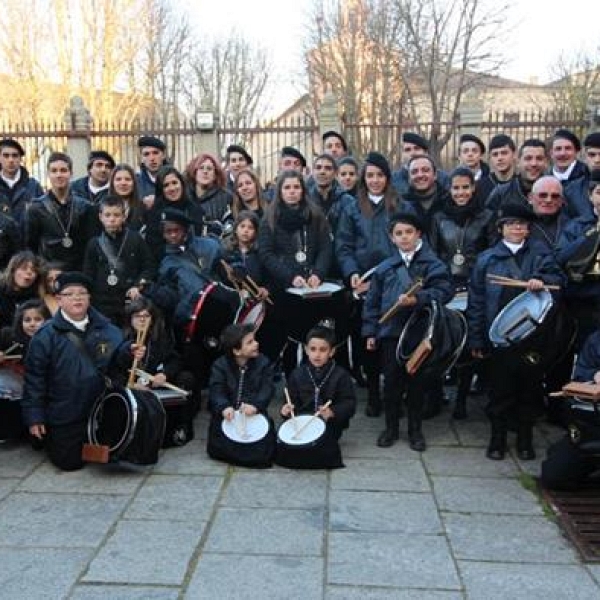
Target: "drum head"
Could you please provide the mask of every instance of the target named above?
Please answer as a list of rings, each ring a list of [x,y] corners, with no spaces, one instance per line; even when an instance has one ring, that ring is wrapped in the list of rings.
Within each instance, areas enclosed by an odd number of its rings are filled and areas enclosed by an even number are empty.
[[[431,307],[425,305],[421,310],[413,311],[402,332],[398,346],[398,358],[402,360],[408,360],[417,347],[424,339],[428,339],[433,317],[433,311]]]
[[[88,436],[91,443],[108,446],[111,455],[127,448],[134,436],[137,423],[137,402],[134,395],[128,389],[123,392],[113,391],[100,398],[93,407],[88,424]]]
[[[299,296],[306,299],[310,299],[312,297],[317,297],[325,295],[331,295],[341,290],[342,286],[333,282],[323,282],[321,285],[315,288],[303,288],[289,287],[286,291],[291,294]]]
[[[222,430],[226,437],[233,441],[241,443],[252,443],[261,440],[267,435],[269,428],[269,423],[266,417],[262,414],[258,414],[251,416],[245,416],[239,411],[235,411],[234,418],[230,421],[223,419],[221,424]]]
[[[313,443],[324,434],[326,427],[325,422],[319,417],[315,418],[311,415],[300,415],[293,418],[289,419],[281,424],[278,434],[280,441],[291,446],[299,446]]]
[[[265,303],[261,301],[244,307],[241,312],[236,322],[239,324],[252,324],[257,330],[261,325],[265,316]]]
[[[463,312],[466,311],[468,300],[468,294],[465,290],[464,292],[458,292],[450,302],[446,305],[448,309],[458,310]]]
[[[544,320],[553,305],[553,299],[551,293],[546,290],[536,292],[526,291],[515,298],[505,306],[495,318],[489,330],[489,336],[493,345],[499,347],[508,347],[524,340],[536,331],[538,327]]]
[[[9,368],[2,368],[0,371],[0,399],[3,399],[13,401],[22,399],[22,395],[24,381],[23,376]]]

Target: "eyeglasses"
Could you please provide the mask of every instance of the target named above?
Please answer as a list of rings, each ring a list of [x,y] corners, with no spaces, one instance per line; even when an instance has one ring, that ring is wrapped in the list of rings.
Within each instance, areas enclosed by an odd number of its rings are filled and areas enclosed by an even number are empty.
[[[205,172],[214,172],[215,170],[215,168],[213,166],[209,165],[204,165],[199,167],[198,166],[198,171]]]
[[[145,320],[151,318],[151,315],[148,313],[136,313],[132,315],[133,318]]]
[[[519,227],[524,228],[528,226],[528,223],[525,221],[513,219],[508,219],[503,222],[504,225],[515,227]]]
[[[547,199],[549,198],[553,200],[558,200],[562,199],[562,195],[559,193],[537,192],[536,196],[541,199]]]
[[[89,297],[90,294],[87,292],[68,292],[64,293],[61,293],[58,295],[69,300],[75,299],[75,300],[79,299],[83,299]]]

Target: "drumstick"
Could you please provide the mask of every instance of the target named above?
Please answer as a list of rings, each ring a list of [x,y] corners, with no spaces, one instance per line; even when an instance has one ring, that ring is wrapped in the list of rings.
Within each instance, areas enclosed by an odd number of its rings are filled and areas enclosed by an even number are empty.
[[[22,359],[23,357],[23,355],[11,355],[7,356],[5,355],[3,359],[4,361],[11,360],[15,360]]]
[[[321,411],[322,411],[330,406],[332,402],[330,399],[326,404],[320,407],[311,418],[306,421],[295,433],[292,437],[292,439],[297,439],[300,435],[314,420],[320,416]]]
[[[136,342],[136,346],[143,346],[150,326],[150,321],[146,320],[141,329],[137,331]],[[136,374],[137,366],[139,362],[138,358],[134,358],[127,385],[128,389],[134,387]]]
[[[238,433],[242,439],[246,439],[248,436],[246,428],[246,415],[240,406],[237,412],[239,413],[240,417],[240,421],[239,425],[236,419],[236,429]]]
[[[190,392],[185,390],[165,381],[160,385],[163,387],[177,392],[187,396],[192,392]],[[141,369],[137,368],[135,370],[135,374],[139,376],[149,379],[152,383],[155,379],[157,377]]]
[[[291,417],[295,432],[299,431],[298,430],[298,426],[294,411],[293,404],[291,401],[287,387],[284,386],[284,393],[286,398],[286,402],[290,407],[290,411]]]
[[[260,293],[260,289],[257,283],[252,279],[250,275],[246,275],[245,279],[248,284],[254,289],[254,293],[257,297]],[[273,306],[273,301],[267,296],[264,300]]]
[[[22,346],[22,344],[17,342],[15,342],[8,348],[4,351],[5,356],[9,354],[13,351]]]
[[[491,283],[507,287],[528,288],[528,282],[520,280],[513,279],[506,277],[488,274],[488,278]],[[561,290],[560,286],[555,285],[545,284],[543,289],[552,290]]]
[[[379,319],[379,325],[384,323],[396,314],[401,307],[400,299],[393,304],[391,308],[386,311]],[[423,280],[419,278],[404,292],[404,295],[411,296],[422,288],[423,284]]]

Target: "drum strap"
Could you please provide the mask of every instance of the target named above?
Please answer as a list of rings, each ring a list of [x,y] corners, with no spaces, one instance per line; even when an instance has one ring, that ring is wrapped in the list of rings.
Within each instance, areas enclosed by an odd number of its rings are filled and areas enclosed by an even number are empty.
[[[407,266],[403,265],[396,270],[396,273],[400,282],[401,287],[403,291],[408,289],[413,283],[409,272]]]
[[[72,331],[65,332],[65,335],[76,347],[83,356],[87,358],[94,368],[96,369],[103,379],[106,387],[112,387],[112,383],[109,377],[104,374],[97,366],[87,347],[82,339]]]
[[[308,364],[306,366],[307,371],[314,388],[314,409],[315,413],[318,410],[320,402],[320,396],[321,390],[325,385],[329,379],[332,374],[335,367],[335,361],[332,361],[329,369],[321,379],[320,383],[318,385]]]

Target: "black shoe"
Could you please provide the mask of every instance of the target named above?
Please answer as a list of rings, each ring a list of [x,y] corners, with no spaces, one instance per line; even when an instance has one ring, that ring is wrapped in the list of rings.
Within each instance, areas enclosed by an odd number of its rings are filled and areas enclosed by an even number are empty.
[[[377,440],[377,446],[382,447],[389,447],[393,445],[399,438],[399,433],[398,429],[388,429],[386,428],[379,436]]]
[[[520,460],[527,461],[533,460],[536,458],[536,454],[534,448],[533,450],[533,446],[528,448],[523,448],[517,449],[517,455]]]
[[[533,447],[533,427],[530,425],[522,425],[518,428],[517,435],[517,442],[516,446],[518,459],[526,461],[533,460],[537,457]]]
[[[490,444],[486,451],[486,458],[493,460],[504,460],[506,452],[506,450],[498,447],[494,447]]]
[[[409,434],[409,447],[413,450],[418,452],[422,452],[426,450],[426,442],[423,435],[421,431],[417,431]]]

